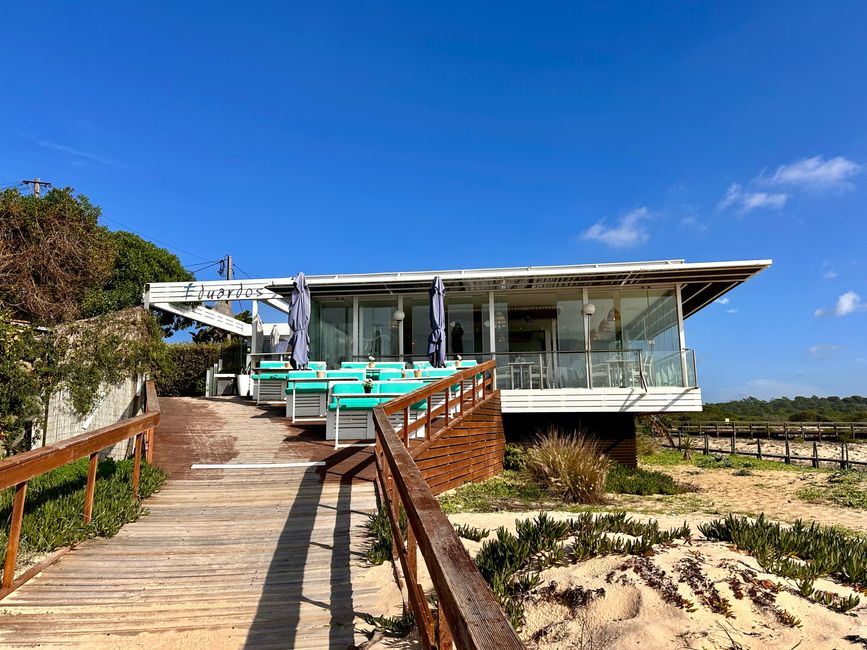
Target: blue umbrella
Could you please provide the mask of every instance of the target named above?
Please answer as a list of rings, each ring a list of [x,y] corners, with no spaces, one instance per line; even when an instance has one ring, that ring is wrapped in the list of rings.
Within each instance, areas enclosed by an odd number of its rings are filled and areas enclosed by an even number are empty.
[[[295,279],[290,301],[288,323],[293,332],[289,342],[292,346],[291,361],[294,369],[306,369],[309,363],[309,338],[308,329],[310,320],[311,308],[310,294],[304,274],[300,272]]]
[[[444,298],[445,288],[440,277],[436,275],[429,290],[430,302],[430,318],[431,332],[428,342],[427,357],[432,366],[436,368],[445,368],[446,343]]]

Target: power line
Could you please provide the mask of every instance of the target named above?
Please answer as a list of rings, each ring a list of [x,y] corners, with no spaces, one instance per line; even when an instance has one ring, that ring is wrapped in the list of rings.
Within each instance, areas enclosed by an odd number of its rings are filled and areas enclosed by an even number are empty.
[[[162,240],[144,235],[141,235],[152,241],[160,243],[167,247],[182,253],[199,259],[205,262],[211,262],[206,258],[168,243]],[[103,215],[105,219],[123,227],[131,231],[135,231],[133,228],[110,217]]]
[[[247,278],[252,279],[256,279],[251,275],[243,269],[236,264],[238,263],[234,263],[234,268],[244,274]]]
[[[185,271],[186,270],[192,273],[197,273],[211,267],[221,264],[223,260],[217,260],[206,264],[198,265],[192,265],[197,267],[195,268],[189,267],[185,267]]]

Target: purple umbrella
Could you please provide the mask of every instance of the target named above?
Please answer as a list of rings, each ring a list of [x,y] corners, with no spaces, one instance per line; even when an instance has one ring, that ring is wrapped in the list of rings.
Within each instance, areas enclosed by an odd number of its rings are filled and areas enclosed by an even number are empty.
[[[436,275],[429,290],[430,302],[430,317],[431,333],[428,341],[427,358],[434,368],[445,368],[446,343],[444,298],[445,288],[440,277]]]
[[[293,332],[289,342],[292,346],[291,361],[294,369],[306,369],[309,363],[309,338],[308,329],[310,320],[311,308],[310,294],[304,274],[300,272],[295,279],[290,301],[288,323]]]

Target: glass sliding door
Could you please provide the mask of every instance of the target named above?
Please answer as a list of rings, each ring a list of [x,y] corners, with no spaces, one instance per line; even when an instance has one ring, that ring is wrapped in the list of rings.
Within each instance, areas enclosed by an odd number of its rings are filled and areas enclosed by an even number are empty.
[[[364,357],[373,356],[378,359],[393,360],[398,358],[399,352],[398,323],[394,319],[394,313],[397,308],[397,301],[396,297],[377,299],[359,299],[358,331],[359,337],[359,354]]]
[[[328,368],[339,368],[342,361],[352,360],[352,300],[321,301],[313,300],[311,307],[311,324],[310,328],[311,348],[311,360],[320,360],[326,361]]]
[[[557,335],[556,346],[557,352],[554,356],[554,372],[556,379],[556,387],[563,388],[587,388],[587,361],[584,323],[586,319],[583,313],[583,300],[574,296],[565,295],[557,298]]]

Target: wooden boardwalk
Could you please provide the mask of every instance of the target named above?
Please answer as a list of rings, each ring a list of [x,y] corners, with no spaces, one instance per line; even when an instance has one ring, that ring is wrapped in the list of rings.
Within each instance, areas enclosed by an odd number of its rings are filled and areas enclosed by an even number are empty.
[[[365,541],[363,524],[375,505],[372,458],[369,448],[335,449],[323,440],[323,427],[292,428],[276,409],[269,411],[235,399],[161,398],[162,422],[157,432],[155,462],[168,470],[169,478],[162,490],[145,502],[151,514],[123,528],[115,538],[91,540],[71,552],[0,602],[0,647],[175,648],[344,648],[363,639],[354,635],[354,614],[377,611],[378,589],[358,580]],[[282,463],[298,461],[325,461],[325,467],[242,470],[189,469],[192,463]]]

